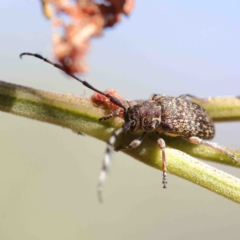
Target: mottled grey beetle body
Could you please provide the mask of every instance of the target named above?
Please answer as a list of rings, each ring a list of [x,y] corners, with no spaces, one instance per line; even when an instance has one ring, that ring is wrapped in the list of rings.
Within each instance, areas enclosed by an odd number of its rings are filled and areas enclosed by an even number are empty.
[[[131,125],[129,132],[133,133],[139,130],[142,130],[148,132],[155,131],[159,133],[164,133],[168,135],[185,137],[188,138],[194,136],[199,137],[203,139],[211,139],[214,137],[215,131],[214,125],[211,118],[208,114],[202,107],[195,103],[188,100],[184,94],[179,97],[174,97],[163,95],[153,95],[150,101],[145,101],[130,107],[127,109],[127,113],[128,119],[125,119],[126,122],[131,120],[135,123]]]

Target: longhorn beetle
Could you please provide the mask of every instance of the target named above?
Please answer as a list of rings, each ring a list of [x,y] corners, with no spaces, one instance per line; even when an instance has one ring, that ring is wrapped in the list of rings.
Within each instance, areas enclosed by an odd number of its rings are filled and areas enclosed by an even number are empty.
[[[215,130],[213,122],[211,118],[205,110],[197,104],[187,99],[188,97],[192,98],[194,96],[188,95],[181,95],[178,97],[174,97],[163,95],[154,94],[151,96],[149,101],[144,101],[140,103],[131,102],[127,102],[128,106],[127,107],[119,100],[115,97],[101,91],[92,86],[87,82],[80,79],[65,69],[59,64],[52,62],[38,54],[26,53],[21,53],[20,58],[25,55],[36,57],[50,64],[64,72],[88,88],[108,98],[113,103],[119,107],[118,109],[110,114],[99,119],[100,120],[106,120],[118,115],[121,109],[123,109],[124,115],[124,122],[123,126],[115,131],[109,139],[105,153],[101,172],[99,177],[97,190],[99,200],[102,201],[102,187],[108,171],[110,163],[110,155],[116,141],[117,136],[122,132],[135,133],[139,130],[143,131],[142,135],[138,138],[132,141],[128,146],[115,148],[118,150],[124,150],[136,148],[141,144],[147,132],[156,132],[159,137],[157,143],[161,150],[162,158],[163,182],[163,188],[167,188],[167,171],[165,149],[165,141],[158,135],[161,133],[168,135],[180,137],[194,144],[202,144],[226,154],[236,162],[237,162],[236,156],[217,144],[205,140],[214,138]]]

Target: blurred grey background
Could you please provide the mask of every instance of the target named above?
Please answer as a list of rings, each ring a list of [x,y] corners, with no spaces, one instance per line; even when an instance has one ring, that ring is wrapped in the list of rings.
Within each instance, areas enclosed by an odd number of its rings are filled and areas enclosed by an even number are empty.
[[[86,136],[79,136],[66,129],[52,125],[0,112],[0,240],[23,240],[128,239],[219,239],[239,239],[239,224],[240,210],[239,205],[198,186],[169,174],[169,187],[166,191],[162,189],[161,172],[147,166],[121,153],[115,153],[110,175],[104,187],[104,204],[98,204],[96,193],[96,185],[106,144]],[[101,38],[93,40],[88,57],[89,71],[84,77],[96,87],[103,90],[110,88],[116,89],[125,99],[146,99],[153,93],[160,93],[177,96],[183,93],[206,97],[211,96],[239,95],[240,85],[240,27],[239,1],[162,1],[158,0],[148,1],[138,0],[131,16],[122,20],[114,29],[107,30]],[[19,59],[19,54],[26,51],[39,53],[51,59],[51,32],[50,23],[43,17],[40,1],[32,0],[9,1],[2,0],[0,6],[0,79],[5,81],[50,91],[79,94],[85,92],[89,95],[93,93],[55,69],[36,59],[30,58]],[[240,149],[240,122],[216,124],[217,132],[214,141],[233,148]],[[240,177],[239,169],[218,164],[208,163],[235,176]]]

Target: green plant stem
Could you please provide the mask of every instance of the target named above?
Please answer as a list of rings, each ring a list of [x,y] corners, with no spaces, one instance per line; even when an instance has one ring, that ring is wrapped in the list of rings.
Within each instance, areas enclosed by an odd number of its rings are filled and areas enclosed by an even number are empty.
[[[99,122],[98,119],[108,113],[103,109],[94,106],[90,100],[82,97],[65,94],[57,94],[16,85],[0,81],[0,110],[18,115],[51,123],[68,128],[76,132],[80,132],[97,138],[106,142],[114,130],[122,126],[124,120],[117,118],[112,120]],[[226,173],[216,169],[186,154],[188,153],[199,158],[209,159],[210,160],[239,167],[240,161],[236,164],[227,156],[207,147],[199,145],[200,146],[193,145],[181,139],[168,137],[164,136],[166,143],[167,166],[168,172],[188,180],[236,202],[240,203],[240,180]],[[204,107],[215,120],[224,121],[240,120],[240,102],[239,98],[230,97],[226,98],[213,98],[209,101],[201,101],[198,103],[204,106]],[[152,133],[147,135],[141,146],[133,150],[124,152],[138,160],[155,168],[162,169],[162,164],[161,155],[158,147],[156,143],[156,136]],[[135,136],[128,134],[122,134],[117,143],[127,145]],[[240,159],[240,151],[230,150],[235,153],[238,159]]]

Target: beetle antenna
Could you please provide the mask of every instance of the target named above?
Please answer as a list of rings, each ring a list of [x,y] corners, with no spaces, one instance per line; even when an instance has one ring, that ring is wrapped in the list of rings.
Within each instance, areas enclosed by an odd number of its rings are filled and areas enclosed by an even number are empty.
[[[63,66],[57,63],[54,63],[38,54],[35,54],[26,52],[21,54],[20,53],[20,58],[25,55],[32,56],[42,60],[55,67],[66,73],[68,75],[84,85],[85,86],[90,89],[101,94],[110,99],[111,102],[120,107],[124,109],[124,111],[126,111],[126,107],[124,106],[120,100],[115,97],[101,91],[95,88],[86,81],[82,80],[66,70]]]
[[[99,178],[97,188],[97,192],[99,201],[102,202],[102,187],[105,180],[108,172],[109,172],[109,168],[111,160],[110,155],[111,157],[112,150],[114,145],[116,141],[117,136],[122,132],[124,131],[123,127],[119,129],[118,129],[114,132],[113,133],[109,139],[105,153],[102,165],[102,167]]]

